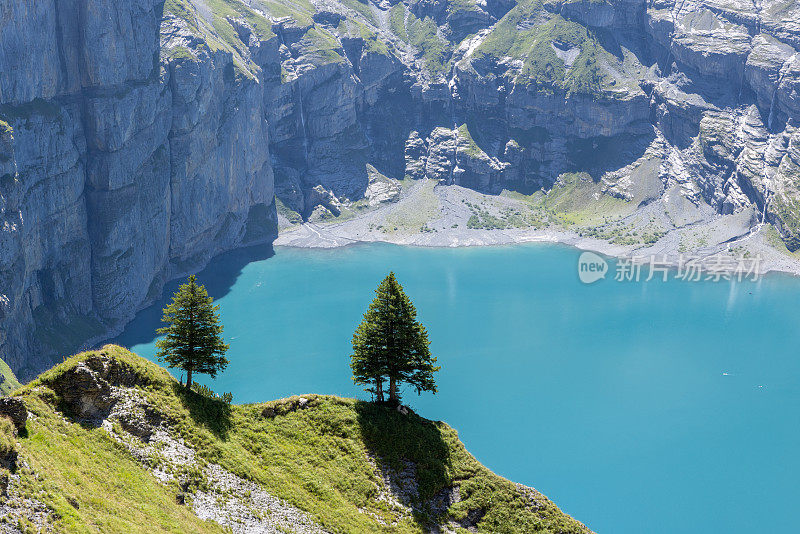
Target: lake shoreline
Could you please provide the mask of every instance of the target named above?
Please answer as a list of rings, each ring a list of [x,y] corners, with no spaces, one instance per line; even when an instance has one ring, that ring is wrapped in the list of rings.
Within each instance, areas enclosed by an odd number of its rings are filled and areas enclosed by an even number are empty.
[[[280,234],[273,244],[275,248],[330,249],[375,243],[383,243],[402,246],[430,248],[497,247],[530,244],[555,244],[595,253],[616,259],[646,258],[655,257],[660,264],[665,264],[677,269],[681,264],[681,257],[713,258],[716,254],[724,254],[726,249],[719,247],[691,252],[680,252],[666,248],[655,250],[651,247],[646,248],[618,245],[601,240],[582,236],[570,231],[550,229],[540,230],[469,230],[457,229],[431,234],[421,233],[398,235],[371,235],[366,238],[344,233],[340,225],[320,225],[313,223],[305,223]],[[771,247],[766,248],[762,243],[757,253],[763,255],[759,268],[759,274],[783,274],[800,277],[800,260],[790,257]]]
[[[772,226],[759,221],[758,214],[746,209],[730,215],[721,215],[709,209],[686,208],[665,214],[664,202],[652,202],[608,218],[595,208],[588,207],[565,214],[563,221],[539,220],[543,212],[528,200],[510,196],[485,194],[456,185],[441,186],[429,180],[421,180],[406,187],[396,200],[371,205],[363,211],[343,210],[339,216],[323,211],[302,222],[297,217],[292,221],[279,211],[279,234],[273,245],[277,247],[313,248],[336,248],[353,244],[383,242],[397,245],[442,248],[497,246],[531,243],[555,243],[616,258],[653,258],[660,263],[677,267],[690,256],[706,260],[722,253],[734,258],[760,258],[759,273],[778,272],[800,277],[800,259],[786,249]]]

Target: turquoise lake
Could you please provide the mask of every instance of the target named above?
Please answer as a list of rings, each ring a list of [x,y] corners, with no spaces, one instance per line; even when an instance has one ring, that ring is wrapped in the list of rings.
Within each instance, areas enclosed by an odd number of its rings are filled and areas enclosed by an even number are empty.
[[[433,249],[378,244],[329,250],[277,249],[271,258],[266,250],[251,249],[218,257],[199,277],[220,304],[231,364],[216,381],[196,377],[217,391],[232,391],[237,404],[312,392],[369,398],[350,382],[350,339],[381,278],[393,269],[417,307],[441,367],[438,395],[406,393],[404,401],[427,418],[442,420],[455,427],[469,450],[494,472],[543,491],[565,511],[600,533],[738,533],[795,531],[800,521],[800,320],[800,279],[772,274],[757,282],[617,282],[609,278],[586,286],[577,279],[577,250],[553,245]],[[162,302],[140,313],[116,341],[151,359]],[[177,281],[166,289],[168,296],[177,288]]]

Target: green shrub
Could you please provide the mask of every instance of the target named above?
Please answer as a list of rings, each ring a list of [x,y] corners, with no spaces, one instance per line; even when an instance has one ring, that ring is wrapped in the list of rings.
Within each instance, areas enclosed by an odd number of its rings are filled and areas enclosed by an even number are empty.
[[[11,420],[3,416],[0,416],[0,457],[6,456],[16,450],[16,430]]]
[[[204,385],[197,382],[192,382],[192,391],[193,391],[207,398],[215,400],[221,400],[227,404],[231,404],[233,399],[233,394],[230,392],[226,392],[219,395],[214,392],[210,387]]]

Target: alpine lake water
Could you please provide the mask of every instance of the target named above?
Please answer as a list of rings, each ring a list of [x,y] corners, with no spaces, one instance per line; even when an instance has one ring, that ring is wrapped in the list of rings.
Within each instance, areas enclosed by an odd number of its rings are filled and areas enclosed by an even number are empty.
[[[258,402],[306,392],[369,398],[351,382],[349,364],[351,336],[381,279],[392,269],[407,291],[429,331],[432,350],[440,365],[437,395],[405,392],[404,401],[428,419],[447,421],[478,460],[509,479],[536,487],[569,513],[599,533],[734,533],[795,531],[800,521],[800,343],[800,279],[771,273],[758,281],[664,281],[615,282],[613,261],[608,276],[589,286],[578,281],[578,251],[564,246],[535,244],[514,246],[437,249],[374,244],[327,250],[289,249],[250,249],[220,256],[198,277],[220,304],[231,365],[215,380],[196,378],[219,392],[232,391],[236,403]],[[163,301],[141,312],[116,341],[152,360],[160,311],[179,283],[169,284]]]

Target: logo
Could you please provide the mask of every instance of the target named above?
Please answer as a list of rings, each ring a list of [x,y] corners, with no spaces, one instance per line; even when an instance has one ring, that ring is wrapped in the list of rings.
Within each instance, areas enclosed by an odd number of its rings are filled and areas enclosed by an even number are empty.
[[[578,267],[578,275],[581,282],[585,284],[590,284],[606,277],[608,270],[608,263],[600,256],[592,252],[584,252],[579,256]]]

